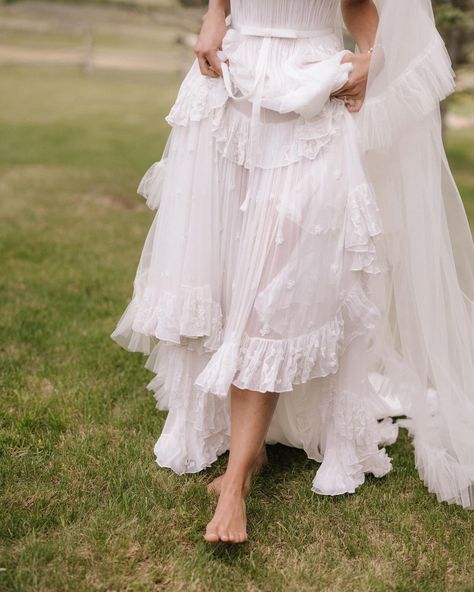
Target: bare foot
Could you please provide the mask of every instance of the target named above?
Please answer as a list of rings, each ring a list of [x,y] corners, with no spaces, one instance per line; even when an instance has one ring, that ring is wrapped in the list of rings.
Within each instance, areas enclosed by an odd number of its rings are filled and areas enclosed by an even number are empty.
[[[248,540],[246,526],[247,522],[246,517],[246,513],[245,498],[248,490],[244,485],[244,488],[227,483],[224,479],[221,485],[221,489],[216,509],[212,520],[208,523],[204,537],[207,542],[216,543],[220,541],[232,543],[241,543]]]
[[[253,474],[258,473],[262,468],[262,467],[268,463],[268,458],[265,444],[264,444],[258,454],[253,464],[252,471],[249,475],[247,481],[245,485],[247,489],[250,487],[250,482]],[[207,489],[208,493],[214,493],[219,494],[221,490],[222,483],[226,473],[221,474],[208,484]]]

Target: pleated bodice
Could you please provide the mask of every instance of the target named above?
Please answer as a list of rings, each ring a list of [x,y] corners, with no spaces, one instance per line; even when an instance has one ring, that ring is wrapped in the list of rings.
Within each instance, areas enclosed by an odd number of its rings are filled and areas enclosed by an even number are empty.
[[[231,7],[232,21],[235,26],[245,25],[278,28],[289,28],[301,30],[312,30],[334,26],[340,0],[231,0]]]

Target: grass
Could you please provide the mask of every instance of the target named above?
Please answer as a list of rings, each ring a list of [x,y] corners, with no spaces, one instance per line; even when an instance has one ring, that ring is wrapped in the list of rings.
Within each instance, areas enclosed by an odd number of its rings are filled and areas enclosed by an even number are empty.
[[[139,3],[127,5],[66,2],[35,2],[31,0],[10,4],[2,4],[0,0],[0,65],[43,64],[81,64],[89,70],[96,69],[140,70],[160,72],[174,72],[186,69],[193,56],[192,47],[195,33],[199,30],[202,9],[183,8],[174,3],[167,9],[162,6],[149,9]]]
[[[474,136],[474,127],[469,127],[464,129],[453,132],[447,134],[446,142],[446,146],[450,162],[456,177],[456,181],[460,190],[465,208],[471,225],[471,231],[474,226],[474,156],[473,152]],[[474,95],[471,93],[461,93],[461,96],[455,97],[452,101],[452,108],[455,112],[472,117],[474,110]]]
[[[14,591],[212,591],[219,590],[274,591],[473,591],[473,557],[474,515],[460,508],[438,503],[421,483],[414,467],[410,443],[404,431],[390,450],[395,469],[384,479],[369,478],[356,494],[329,499],[311,493],[310,484],[318,465],[301,452],[280,446],[270,447],[271,468],[257,478],[249,503],[250,544],[238,548],[208,547],[201,536],[211,511],[204,485],[224,467],[225,457],[203,474],[179,476],[155,466],[152,450],[165,416],[155,410],[152,395],[144,388],[152,375],[143,368],[144,357],[121,350],[109,337],[131,293],[132,280],[152,213],[134,191],[147,166],[159,158],[168,130],[163,119],[175,95],[178,80],[174,75],[113,74],[85,77],[73,69],[24,67],[4,68],[0,71],[4,92],[0,96],[0,250],[2,262],[0,325],[1,343],[0,452],[1,456],[0,533],[0,590]],[[473,130],[449,136],[449,154],[469,211],[474,215]]]
[[[107,6],[132,7],[142,7],[155,9],[172,8],[174,9],[178,3],[178,0],[47,0],[51,3],[65,4],[69,3],[73,3],[77,5],[81,5],[94,4]],[[21,2],[23,0],[0,0],[0,3],[9,4],[13,4]],[[29,0],[31,3],[39,1],[41,3],[45,3],[45,0]]]

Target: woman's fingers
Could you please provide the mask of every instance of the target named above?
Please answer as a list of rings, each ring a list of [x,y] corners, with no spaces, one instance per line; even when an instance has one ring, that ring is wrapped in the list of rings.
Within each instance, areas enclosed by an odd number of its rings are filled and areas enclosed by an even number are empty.
[[[214,77],[215,78],[221,76],[222,72],[220,62],[216,55],[216,51],[207,53],[196,52],[196,53],[201,73],[206,76]]]
[[[346,107],[349,112],[356,112],[360,111],[361,108],[363,103],[363,99],[353,99],[346,103]]]
[[[345,85],[338,89],[333,93],[333,96],[350,96],[355,97],[360,96],[365,94],[366,86],[365,82],[358,79],[354,76],[349,76],[349,78]]]
[[[216,54],[216,50],[214,50],[207,52],[206,57],[206,58],[212,69],[215,72],[220,76],[222,73],[221,63]]]
[[[350,76],[347,82],[333,93],[332,92],[332,96],[336,97],[349,96],[359,96],[363,90],[363,86],[362,86]]]
[[[342,58],[341,63],[352,63],[352,70],[345,85],[332,94],[332,97],[340,99],[344,101],[348,110],[352,112],[356,112],[360,110],[365,97],[370,59],[370,54],[359,54],[347,53]]]
[[[223,39],[227,31],[227,25],[225,19],[225,15],[223,11],[208,11],[203,18],[203,24],[194,50],[198,60],[200,70],[203,75],[215,78],[222,74],[220,63],[216,55],[217,50],[221,47]]]
[[[334,97],[344,101],[346,108],[351,112],[358,112],[361,108],[364,100],[364,96],[355,96],[345,95],[341,96]]]
[[[344,55],[341,60],[341,63],[346,63],[353,62],[354,58],[354,54],[353,52],[349,52]]]
[[[201,73],[202,74],[206,76],[213,77],[218,77],[218,75],[210,66],[210,65],[204,55],[196,54],[197,56],[199,66]]]
[[[350,85],[346,85],[331,95],[334,97],[339,98],[346,97],[351,98],[355,98],[360,97],[361,93],[361,89],[360,89],[355,86]]]
[[[201,70],[201,74],[204,76],[210,76],[214,79],[217,75],[209,66],[209,65],[204,57],[205,56],[197,56],[198,61],[199,65],[199,70]]]
[[[356,112],[360,110],[364,100],[365,94],[364,89],[358,85],[354,85],[346,84],[346,85],[331,95],[332,98],[343,100],[347,109],[351,112]]]

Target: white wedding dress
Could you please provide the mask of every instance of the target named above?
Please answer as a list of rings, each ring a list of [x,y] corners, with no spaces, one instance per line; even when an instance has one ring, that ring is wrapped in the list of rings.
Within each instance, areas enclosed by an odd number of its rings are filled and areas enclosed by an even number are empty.
[[[346,82],[351,66],[340,62],[344,53],[337,0],[231,0],[231,25],[222,43],[223,78],[202,77],[195,60],[166,119],[172,127],[161,161],[153,164],[140,182],[139,191],[157,212],[146,240],[135,280],[133,298],[111,336],[126,349],[148,354],[146,367],[156,374],[147,387],[155,393],[158,407],[169,412],[154,451],[158,464],[179,474],[202,471],[230,446],[229,385],[256,391],[281,393],[266,440],[304,449],[309,458],[321,462],[311,487],[316,493],[333,495],[356,491],[368,472],[380,478],[392,469],[384,446],[396,441],[398,426],[391,417],[410,413],[409,385],[398,378],[410,373],[390,374],[390,368],[403,369],[405,361],[396,350],[396,341],[379,343],[390,314],[384,289],[391,268],[384,247],[384,222],[368,172],[356,118],[331,93]],[[434,389],[423,388],[428,400]]]

